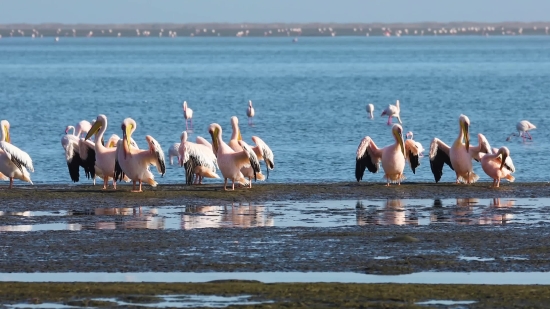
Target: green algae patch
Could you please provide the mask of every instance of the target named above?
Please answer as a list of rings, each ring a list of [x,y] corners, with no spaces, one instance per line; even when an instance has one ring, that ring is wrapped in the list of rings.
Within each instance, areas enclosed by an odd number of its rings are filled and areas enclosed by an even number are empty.
[[[305,308],[310,307],[319,308],[328,307],[351,308],[371,307],[376,308],[423,308],[417,302],[432,300],[475,301],[469,308],[509,308],[520,307],[545,308],[550,300],[550,286],[500,285],[433,285],[411,284],[351,284],[329,283],[308,283],[266,284],[255,282],[231,280],[233,281],[188,284],[184,283],[20,283],[6,282],[0,283],[0,301],[5,304],[50,302],[74,305],[92,305],[98,307],[110,307],[114,303],[93,301],[92,298],[110,297],[127,301],[131,299],[140,304],[144,300],[149,304],[154,304],[158,295],[207,295],[230,296],[250,295],[250,299],[256,301],[272,301],[270,303],[240,306],[237,308]]]

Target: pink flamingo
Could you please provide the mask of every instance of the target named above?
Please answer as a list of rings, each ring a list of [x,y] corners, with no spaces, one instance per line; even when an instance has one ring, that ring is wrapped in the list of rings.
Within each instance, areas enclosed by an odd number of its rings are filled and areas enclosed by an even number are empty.
[[[392,117],[397,117],[398,120],[401,125],[402,123],[402,122],[400,118],[400,103],[398,99],[396,102],[396,105],[388,105],[388,107],[382,112],[381,116],[385,116],[386,115],[388,116],[388,120],[387,124],[390,125],[391,125],[392,121]]]
[[[186,130],[189,130],[188,121],[189,119],[190,121],[191,126],[190,124],[191,129],[193,129],[193,124],[192,119],[193,115],[193,111],[192,109],[187,107],[187,103],[185,100],[183,103],[183,113],[186,125]]]

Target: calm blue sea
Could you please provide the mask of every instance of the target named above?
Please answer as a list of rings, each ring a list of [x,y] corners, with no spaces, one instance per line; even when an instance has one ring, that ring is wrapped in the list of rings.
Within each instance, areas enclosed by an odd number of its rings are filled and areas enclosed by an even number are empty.
[[[484,133],[494,147],[508,145],[517,169],[516,181],[547,181],[550,149],[548,134],[550,95],[550,37],[469,37],[361,38],[357,37],[315,38],[303,37],[294,45],[289,38],[63,38],[57,43],[52,39],[0,38],[0,118],[10,120],[13,143],[31,155],[36,171],[31,177],[35,183],[70,183],[60,139],[66,125],[74,125],[82,119],[92,120],[101,112],[109,118],[108,136],[114,132],[121,136],[120,124],[125,117],[133,117],[139,126],[133,137],[144,147],[146,134],[154,136],[167,152],[185,128],[181,104],[185,99],[194,111],[195,130],[189,135],[192,141],[198,135],[209,138],[206,127],[214,121],[222,125],[225,141],[230,138],[229,118],[234,115],[240,117],[242,136],[251,144],[251,135],[257,135],[270,145],[275,155],[275,170],[271,172],[268,182],[329,182],[354,180],[355,152],[360,140],[369,134],[380,147],[394,142],[385,119],[380,117],[381,110],[397,99],[401,100],[404,131],[414,131],[416,139],[427,149],[432,138],[437,137],[450,144],[458,133],[457,117],[462,113],[470,117],[472,144],[477,144],[477,133]],[[531,133],[535,141],[524,144],[518,139],[506,143],[505,138],[515,130],[516,121],[528,119],[539,128]],[[433,182],[427,151],[416,174],[406,168],[407,181]],[[184,182],[183,168],[170,166],[164,178],[157,177],[159,184]],[[246,108],[248,99],[253,100],[257,115],[254,127],[247,127]],[[369,103],[375,104],[375,119],[369,121],[364,107]],[[367,174],[363,181],[382,182],[382,174]],[[446,167],[441,181],[454,181],[454,173]],[[476,162],[473,169],[486,181],[490,180]]]

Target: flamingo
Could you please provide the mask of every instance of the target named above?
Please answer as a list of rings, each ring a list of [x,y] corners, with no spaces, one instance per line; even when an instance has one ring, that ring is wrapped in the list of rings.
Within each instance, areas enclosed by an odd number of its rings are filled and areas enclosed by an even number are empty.
[[[424,156],[423,153],[425,150],[421,144],[422,143],[414,141],[414,135],[412,131],[408,131],[406,135],[407,140],[409,140],[413,141],[418,150],[419,154],[419,157],[423,157]]]
[[[510,152],[508,148],[504,146],[498,149],[491,147],[484,135],[478,134],[479,143],[482,145],[482,150],[480,162],[483,170],[487,175],[493,179],[492,187],[500,187],[500,180],[504,178],[511,182],[515,181],[515,178],[511,174],[515,172],[515,168],[512,160],[510,156]]]
[[[255,113],[255,111],[252,105],[252,102],[253,101],[249,100],[249,104],[247,110],[248,124],[251,125],[253,124],[252,119],[254,117]]]
[[[9,189],[13,189],[13,182],[15,178],[33,184],[30,178],[30,175],[28,171],[34,172],[34,168],[30,156],[25,152],[21,150],[17,147],[11,144],[10,129],[10,123],[6,120],[2,120],[0,123],[1,136],[0,143],[0,178],[4,179],[8,178],[10,182]]]
[[[193,114],[193,110],[187,106],[187,102],[185,100],[183,103],[183,113],[186,125],[186,130],[189,130],[188,124],[188,120],[189,120],[191,124],[190,127],[193,128],[193,124],[192,120]]]
[[[237,152],[230,148],[222,139],[222,129],[220,125],[216,123],[212,123],[209,127],[209,132],[212,138],[212,142],[213,150],[217,158],[219,168],[224,178],[224,190],[228,190],[226,189],[228,179],[232,180],[232,190],[234,190],[235,182],[241,183],[243,185],[249,185],[249,184],[240,170],[244,166],[251,165],[255,173],[260,172],[260,165],[257,156],[248,144],[241,140],[238,144],[244,149]]]
[[[123,139],[118,141],[116,150],[115,173],[116,180],[122,180],[125,174],[133,183],[132,192],[142,192],[142,182],[145,181],[153,187],[158,185],[149,169],[149,165],[155,165],[162,177],[166,171],[164,156],[161,146],[152,136],[148,135],[145,138],[149,146],[147,150],[141,150],[131,145],[131,139],[133,132],[136,130],[137,124],[132,118],[125,118],[121,126],[123,134]],[[139,182],[139,190],[136,190],[136,182]]]
[[[86,120],[82,120],[75,126],[67,126],[65,132],[65,134],[69,134],[70,129],[71,130],[73,131],[73,135],[77,136],[79,138],[84,136],[81,135],[86,135],[91,128],[92,126],[90,122]]]
[[[388,107],[382,112],[381,116],[385,116],[386,115],[388,116],[388,120],[387,124],[390,125],[391,125],[392,121],[392,117],[397,117],[398,120],[401,125],[402,123],[402,122],[400,118],[400,104],[399,100],[396,100],[396,104],[394,105],[388,105]]]
[[[418,157],[419,153],[413,141],[410,140],[404,141],[402,135],[402,129],[401,125],[395,124],[392,128],[392,134],[396,142],[383,148],[378,148],[372,139],[368,136],[362,139],[356,153],[356,164],[355,175],[358,182],[362,179],[366,168],[373,173],[378,172],[380,160],[382,163],[382,167],[385,173],[384,177],[387,181],[386,186],[390,186],[390,182],[397,182],[399,186],[401,182],[405,178],[403,174],[405,163],[407,159],[414,174],[416,168],[420,165]]]
[[[212,151],[212,144],[202,137],[201,136],[197,136],[196,138],[196,142],[197,144],[201,144],[206,146],[210,148]]]
[[[217,160],[215,155],[212,150],[212,148],[204,145],[190,142],[187,140],[188,136],[186,131],[183,131],[181,135],[181,142],[178,151],[180,165],[185,166],[186,174],[186,184],[190,186],[193,182],[193,178],[195,178],[195,184],[202,184],[203,177],[214,178],[221,178],[216,174],[217,164]]]
[[[374,117],[374,105],[372,104],[368,104],[366,108],[366,110],[369,115],[369,119],[373,119]]]
[[[512,136],[516,136],[522,137],[523,141],[525,142],[527,137],[528,138],[532,141],[532,136],[530,135],[528,131],[535,129],[536,129],[536,126],[526,120],[521,120],[523,121],[519,121],[516,125],[516,128],[518,132],[517,136],[516,134],[517,133],[513,133],[505,140],[510,141],[512,137]],[[525,136],[527,135],[528,137]]]
[[[461,182],[469,184],[474,183],[480,178],[473,172],[472,159],[472,153],[471,153],[469,132],[470,120],[466,115],[459,115],[459,132],[458,136],[451,147],[450,147],[437,138],[434,138],[430,146],[430,164],[436,183],[441,179],[444,164],[446,164],[456,172],[456,184]]]
[[[173,165],[173,158],[176,157],[179,161],[179,154],[178,150],[180,146],[180,143],[173,143],[170,147],[168,151],[170,165]]]

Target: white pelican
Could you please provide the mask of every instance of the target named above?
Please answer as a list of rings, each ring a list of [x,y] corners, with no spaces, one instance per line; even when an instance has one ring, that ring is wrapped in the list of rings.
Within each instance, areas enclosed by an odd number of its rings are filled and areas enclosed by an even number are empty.
[[[179,155],[178,150],[180,146],[180,143],[173,143],[168,150],[170,165],[173,165],[173,159],[175,156],[178,161],[179,159]]]
[[[473,172],[472,159],[472,153],[470,153],[470,142],[469,131],[470,121],[468,117],[464,115],[460,115],[459,120],[459,132],[458,136],[451,147],[450,147],[437,138],[434,138],[430,146],[430,164],[436,183],[441,179],[444,164],[446,163],[449,167],[455,171],[456,175],[456,183],[462,182],[467,184],[474,183],[480,178]]]
[[[413,141],[419,152],[419,157],[423,157],[423,153],[425,150],[421,144],[422,143],[414,141],[414,135],[412,131],[408,131],[406,135],[407,140],[409,140]]]
[[[99,177],[102,178],[104,183],[103,190],[106,190],[108,186],[108,182],[109,178],[112,179],[113,187],[116,191],[116,180],[114,176],[115,167],[116,151],[116,147],[109,147],[116,137],[109,140],[108,147],[105,147],[102,142],[104,134],[107,129],[108,124],[106,115],[99,114],[94,124],[87,134],[85,138],[86,141],[92,136],[97,133],[95,140],[95,169],[101,171]]]
[[[95,146],[92,142],[81,140],[79,135],[83,132],[83,128],[88,122],[85,119],[77,124],[77,128],[68,125],[65,131],[67,133],[61,138],[61,143],[65,151],[65,157],[70,177],[73,182],[78,182],[80,179],[80,167],[83,167],[87,178],[92,178],[94,184],[95,186],[95,181],[96,171],[94,166],[95,158]],[[86,128],[86,134],[90,129]],[[68,133],[71,129],[73,133]]]
[[[253,124],[252,119],[254,117],[255,113],[255,111],[252,105],[252,102],[253,101],[249,100],[249,104],[247,110],[248,124],[251,125]]]
[[[149,169],[149,165],[155,165],[162,177],[166,173],[164,154],[160,145],[152,136],[147,135],[146,140],[149,146],[147,150],[141,150],[131,145],[132,134],[136,130],[137,124],[132,118],[126,118],[123,122],[121,127],[123,132],[123,139],[117,143],[115,169],[115,179],[122,180],[125,174],[133,183],[133,187],[132,192],[142,192],[142,182],[144,181],[156,188],[157,183]],[[139,182],[139,190],[136,190],[136,182]]]
[[[186,184],[191,185],[195,177],[195,184],[202,184],[203,177],[214,178],[221,178],[216,174],[217,164],[217,160],[215,155],[212,150],[212,148],[201,144],[193,143],[188,141],[187,131],[183,131],[181,135],[181,142],[178,151],[180,165],[185,166],[186,176]]]
[[[274,167],[274,157],[273,153],[267,144],[263,140],[256,136],[252,136],[252,139],[256,146],[252,147],[259,161],[263,160],[266,164],[267,168],[267,177],[269,177],[269,170],[272,170]],[[238,118],[234,115],[231,119],[232,130],[233,130],[231,138],[229,145],[234,151],[241,151],[242,149],[238,142],[242,140],[240,129],[238,123]],[[245,167],[241,169],[241,171],[245,177],[248,177],[250,181],[252,177],[256,176],[256,180],[265,180],[265,176],[259,171],[255,176],[251,167]]]
[[[513,133],[505,140],[510,141],[513,136],[516,136],[522,137],[522,138],[525,143],[526,138],[528,138],[532,140],[532,136],[530,135],[528,131],[535,129],[536,129],[536,126],[526,120],[522,120],[517,123],[516,128],[518,132],[517,136],[515,132]]]
[[[397,117],[398,120],[401,125],[402,123],[402,122],[400,118],[400,104],[399,100],[396,100],[396,105],[388,105],[388,107],[382,112],[381,116],[388,116],[388,120],[387,124],[390,125],[392,122],[392,117]]]
[[[512,183],[515,179],[511,174],[515,172],[515,168],[512,159],[511,160],[509,149],[506,147],[502,147],[498,149],[491,147],[484,135],[478,134],[479,143],[481,146],[480,160],[483,171],[490,177],[493,179],[492,187],[499,187],[501,178],[506,179]]]
[[[368,104],[366,108],[366,110],[369,115],[369,119],[373,119],[374,117],[374,105],[372,104]]]
[[[186,130],[188,130],[188,120],[189,120],[191,124],[190,127],[193,128],[193,124],[192,120],[193,114],[193,110],[187,106],[187,102],[185,100],[183,103],[183,113],[186,125]]]
[[[356,157],[356,166],[355,173],[357,181],[362,180],[366,168],[373,173],[378,172],[380,160],[382,163],[382,167],[385,173],[384,177],[387,181],[387,187],[392,182],[400,183],[405,178],[403,174],[405,166],[405,161],[408,160],[414,174],[416,168],[420,165],[418,156],[419,152],[413,142],[409,140],[405,142],[402,136],[402,127],[396,123],[392,128],[392,134],[395,140],[395,143],[379,149],[369,136],[362,139],[357,150]]]
[[[11,144],[10,131],[10,123],[6,120],[2,120],[0,123],[1,130],[0,151],[0,178],[4,179],[9,178],[10,183],[9,188],[13,189],[13,180],[16,179],[22,180],[32,184],[28,170],[34,172],[32,161],[29,155],[15,146]]]
[[[222,138],[222,129],[220,125],[216,123],[214,123],[209,126],[209,132],[212,138],[213,150],[217,158],[219,168],[224,178],[224,190],[227,190],[226,185],[229,178],[232,182],[232,189],[233,191],[235,182],[241,183],[243,185],[248,185],[247,181],[244,177],[240,170],[244,166],[251,165],[255,172],[260,172],[260,165],[257,156],[248,144],[241,140],[239,143],[243,149],[242,151],[236,152],[225,143]]]

